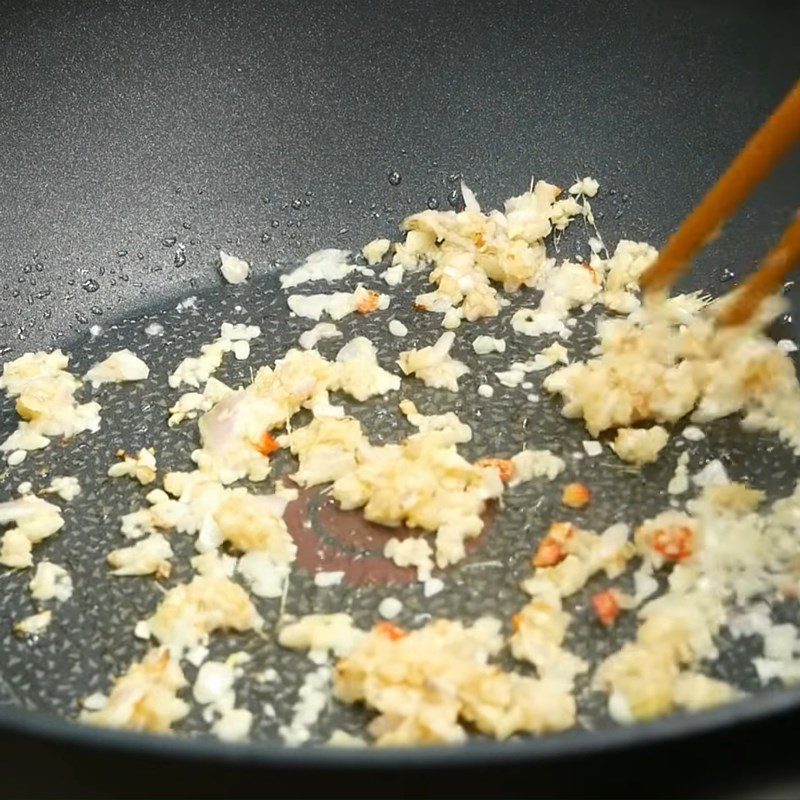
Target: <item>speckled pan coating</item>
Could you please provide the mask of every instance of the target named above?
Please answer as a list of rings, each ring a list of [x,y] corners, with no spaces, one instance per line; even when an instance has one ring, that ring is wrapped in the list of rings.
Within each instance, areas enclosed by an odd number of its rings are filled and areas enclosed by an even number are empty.
[[[37,641],[21,641],[11,633],[11,622],[35,611],[27,589],[30,571],[0,574],[0,702],[74,718],[79,697],[108,688],[109,680],[144,652],[144,644],[133,637],[134,623],[152,612],[164,591],[152,578],[115,578],[109,575],[104,555],[124,542],[118,531],[120,516],[144,504],[146,489],[129,480],[105,477],[116,450],[155,446],[160,470],[192,468],[189,454],[197,442],[196,424],[190,421],[173,430],[166,426],[167,409],[181,391],[167,389],[166,376],[184,356],[197,354],[201,344],[216,338],[221,321],[256,324],[263,328],[247,362],[228,356],[216,376],[234,386],[249,381],[251,371],[282,356],[314,322],[290,317],[276,274],[266,271],[243,287],[221,287],[198,293],[195,306],[179,312],[177,295],[152,312],[108,324],[98,336],[65,342],[77,374],[108,353],[128,346],[152,367],[149,381],[82,390],[81,397],[95,396],[103,406],[101,431],[30,454],[22,466],[0,473],[2,496],[8,496],[23,479],[42,489],[54,474],[76,475],[84,492],[64,509],[64,530],[34,550],[36,559],[47,558],[68,568],[75,580],[74,598],[57,608],[52,628]],[[461,326],[453,353],[471,366],[458,394],[427,389],[417,381],[405,379],[399,394],[361,404],[345,401],[348,411],[361,420],[373,441],[394,441],[411,431],[395,408],[400,397],[411,397],[425,414],[453,410],[474,429],[474,440],[460,449],[469,458],[510,455],[525,447],[548,447],[567,460],[567,470],[552,484],[536,481],[507,492],[503,507],[487,513],[487,529],[466,561],[442,573],[446,590],[428,600],[407,570],[381,569],[363,585],[316,588],[310,567],[340,569],[345,562],[379,558],[372,525],[372,553],[357,553],[365,531],[315,491],[304,496],[288,517],[309,522],[329,556],[316,557],[306,532],[302,557],[292,574],[285,613],[348,611],[365,627],[375,621],[380,600],[391,594],[404,602],[398,624],[416,626],[432,615],[470,620],[487,613],[507,620],[526,600],[517,583],[528,573],[531,553],[550,521],[568,517],[559,501],[561,485],[579,479],[592,487],[591,508],[568,516],[596,530],[620,520],[633,524],[667,505],[665,489],[679,452],[689,448],[693,472],[712,457],[720,457],[733,476],[764,487],[773,498],[791,490],[795,477],[795,461],[772,436],[744,436],[734,419],[710,426],[707,438],[695,444],[674,436],[658,463],[638,471],[624,465],[607,449],[596,459],[584,455],[580,442],[588,437],[581,424],[562,418],[558,402],[539,390],[545,372],[529,374],[534,389],[508,389],[498,385],[492,373],[550,343],[552,336],[535,339],[514,336],[507,322],[515,307],[536,299],[536,292],[525,291],[496,319]],[[256,636],[214,636],[211,654],[221,656],[243,648],[253,655],[247,673],[274,666],[281,678],[276,683],[239,682],[239,700],[255,713],[254,739],[275,740],[279,725],[289,720],[298,685],[311,665],[307,659]],[[441,333],[439,315],[414,312],[411,299],[423,283],[418,277],[394,291],[391,308],[365,318],[355,314],[338,323],[346,338],[322,342],[319,349],[330,357],[351,335],[368,335],[378,347],[380,362],[391,369],[399,350],[428,345]],[[608,632],[594,623],[586,608],[587,593],[605,584],[598,578],[568,604],[576,612],[567,645],[592,661],[607,654],[633,633],[630,619]],[[746,641],[725,642],[714,672],[750,691],[758,690]],[[312,741],[324,741],[335,727],[360,733],[368,716],[363,710],[332,703],[322,716]],[[173,532],[174,572],[165,587],[189,578],[193,539]],[[602,698],[589,692],[584,683],[579,690],[581,724],[590,727],[607,725]],[[469,343],[480,333],[507,338],[508,348],[504,355],[475,356]],[[580,319],[569,345],[571,358],[588,350],[593,336],[592,312]],[[278,617],[279,600],[256,600],[271,637]],[[195,711],[179,728],[182,734],[206,735],[207,725]],[[411,333],[403,340],[389,335],[387,325],[394,316],[407,324]],[[292,459],[282,452],[274,460],[273,477],[291,472]],[[3,402],[0,431],[4,436],[15,422],[10,402]],[[479,398],[475,389],[485,379],[497,387],[492,400]],[[148,336],[144,329],[155,320],[165,327],[163,336]],[[307,293],[332,290],[324,284],[308,284],[292,291]],[[366,285],[387,289],[376,277]],[[264,714],[264,704],[271,704],[277,715]],[[541,395],[537,403],[526,399],[532,393]],[[258,486],[269,491],[272,479]],[[338,285],[355,287],[355,279]]]

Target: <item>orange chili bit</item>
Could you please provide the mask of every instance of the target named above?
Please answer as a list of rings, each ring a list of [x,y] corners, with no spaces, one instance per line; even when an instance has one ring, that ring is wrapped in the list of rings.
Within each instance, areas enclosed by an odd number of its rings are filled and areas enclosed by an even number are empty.
[[[378,309],[380,296],[376,291],[368,291],[367,295],[360,303],[355,310],[361,314],[368,314]]]
[[[508,482],[513,479],[516,471],[514,463],[508,459],[494,458],[487,457],[476,460],[476,466],[483,467],[493,467],[497,469],[503,482]]]
[[[587,506],[591,500],[591,496],[589,488],[585,484],[577,483],[571,483],[565,486],[562,497],[562,503],[569,507],[578,509]]]
[[[518,633],[522,626],[523,619],[522,615],[518,613],[512,616],[512,627],[513,633]]]
[[[581,263],[579,266],[591,273],[592,277],[595,282],[599,282],[599,278],[595,269],[587,263]]]
[[[653,546],[655,550],[663,555],[666,559],[677,562],[683,562],[693,555],[693,533],[691,529],[685,526],[673,526],[658,530],[655,534],[653,541]]]
[[[396,641],[405,637],[408,634],[403,629],[388,622],[380,622],[375,627],[375,631],[388,638],[392,641]]]
[[[554,538],[548,535],[542,541],[532,561],[533,566],[537,568],[551,567],[556,565],[562,561],[566,556],[566,552],[562,544]]]
[[[572,523],[564,522],[553,522],[548,531],[548,536],[556,539],[557,541],[564,542],[572,539],[575,535],[576,528]]]
[[[476,246],[479,248],[484,247],[486,243],[482,233],[478,232],[473,238]]]
[[[591,600],[594,611],[598,619],[603,625],[608,626],[613,625],[620,612],[620,607],[617,592],[613,589],[608,589],[592,596]]]
[[[266,457],[269,457],[274,452],[280,449],[280,446],[276,440],[267,429],[265,430],[260,439],[254,446],[256,450]]]

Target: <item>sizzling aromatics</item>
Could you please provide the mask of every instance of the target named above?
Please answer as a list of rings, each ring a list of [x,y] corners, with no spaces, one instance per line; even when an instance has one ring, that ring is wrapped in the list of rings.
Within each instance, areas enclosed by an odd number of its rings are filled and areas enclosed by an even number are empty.
[[[754,662],[762,681],[800,678],[796,626],[771,621],[768,602],[797,594],[800,545],[800,492],[767,505],[759,488],[731,481],[719,460],[690,476],[687,451],[679,458],[659,515],[641,520],[633,508],[621,508],[618,522],[599,531],[575,523],[575,514],[592,506],[591,480],[558,485],[567,454],[530,444],[511,457],[489,452],[473,463],[460,453],[478,420],[454,413],[428,414],[402,395],[411,380],[454,396],[470,368],[457,354],[472,351],[472,361],[506,351],[506,339],[470,333],[470,323],[485,317],[501,317],[508,335],[526,341],[530,356],[495,373],[496,386],[549,393],[586,429],[585,454],[590,459],[608,447],[633,469],[657,460],[678,422],[689,442],[704,438],[701,426],[737,413],[745,430],[771,431],[800,454],[800,389],[790,357],[792,342],[773,342],[762,330],[779,309],[777,302],[747,326],[719,328],[710,299],[694,293],[643,306],[637,281],[657,255],[648,244],[622,240],[610,255],[595,229],[586,261],[555,260],[545,245],[578,218],[594,228],[590,199],[598,193],[598,182],[586,177],[564,192],[543,180],[488,214],[464,185],[464,211],[425,211],[405,219],[403,241],[371,241],[355,261],[343,250],[320,250],[281,280],[290,312],[311,322],[295,348],[256,370],[247,385],[233,388],[214,376],[226,359],[247,360],[258,326],[224,323],[217,338],[175,366],[165,389],[174,398],[164,425],[197,427],[192,472],[162,471],[170,453],[110,453],[108,475],[147,486],[146,505],[121,517],[119,546],[107,555],[109,570],[120,580],[163,580],[163,598],[131,633],[146,643],[141,659],[111,681],[108,694],[81,698],[85,723],[167,733],[199,703],[212,733],[228,741],[248,738],[253,712],[237,705],[236,683],[250,679],[247,652],[219,661],[208,659],[208,638],[263,630],[262,604],[280,602],[299,550],[283,517],[300,488],[324,485],[340,507],[386,527],[384,557],[415,570],[426,598],[437,594],[480,534],[490,506],[501,509],[491,536],[503,536],[502,497],[526,481],[562,498],[562,511],[547,530],[531,532],[529,573],[520,586],[519,607],[511,619],[434,619],[412,630],[393,624],[403,605],[387,596],[371,630],[360,629],[346,613],[313,614],[282,622],[276,646],[309,652],[310,662],[293,714],[279,729],[288,745],[306,741],[332,690],[334,702],[363,705],[367,738],[382,746],[461,741],[473,730],[500,739],[521,733],[539,734],[572,728],[577,719],[576,680],[607,696],[608,712],[619,723],[650,719],[677,709],[697,710],[727,702],[742,694],[738,688],[708,676],[722,630],[763,635],[765,653]],[[20,422],[0,446],[11,469],[56,437],[88,436],[101,425],[102,405],[76,399],[85,384],[149,380],[149,367],[130,350],[115,351],[81,378],[69,372],[69,358],[59,350],[26,354],[4,365],[0,386],[14,403]],[[93,488],[61,475],[36,495],[29,482],[20,486],[20,497],[0,503],[1,562],[6,568],[31,571],[30,592],[41,611],[13,624],[20,635],[41,636],[82,577],[37,556],[40,542],[63,531],[62,504]],[[595,614],[597,638],[625,617],[637,619],[635,634],[618,652],[593,664],[571,652],[566,643],[574,614]],[[394,317],[393,287],[408,281],[420,283],[416,312],[440,315],[443,333],[420,348],[402,347],[409,327]],[[379,444],[347,409],[376,396],[414,430],[398,441]],[[383,315],[398,345],[396,361],[380,363],[374,343],[362,335],[346,341],[335,323],[349,315]],[[184,584],[171,580],[176,532],[194,536],[193,578]],[[570,337],[580,325],[596,325],[597,343],[587,361],[570,356]],[[231,284],[247,280],[251,267],[239,257],[221,253],[221,272]],[[290,451],[297,463],[293,473],[275,475],[270,457],[281,448]],[[352,292],[318,290],[354,273],[365,282]],[[495,413],[489,380],[478,387],[483,415]],[[595,588],[589,608],[576,608],[572,597],[589,583]],[[317,586],[337,585],[342,572],[318,572]],[[521,291],[527,304],[509,313],[507,296]],[[363,741],[339,731],[331,744],[360,745]],[[318,348],[331,339],[336,355],[327,359]]]

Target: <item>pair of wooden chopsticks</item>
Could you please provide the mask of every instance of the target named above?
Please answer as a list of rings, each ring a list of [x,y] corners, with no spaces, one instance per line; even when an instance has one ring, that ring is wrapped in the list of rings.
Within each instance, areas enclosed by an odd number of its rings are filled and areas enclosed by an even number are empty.
[[[678,230],[668,241],[656,262],[642,275],[641,284],[646,293],[666,290],[689,268],[692,256],[717,235],[724,223],[744,201],[757,185],[769,174],[800,136],[800,80],[739,153],[723,175],[684,221]],[[759,268],[733,295],[730,302],[722,304],[717,320],[724,325],[738,325],[748,321],[762,300],[779,289],[785,277],[800,258],[800,212],[793,219],[776,247],[764,259]]]

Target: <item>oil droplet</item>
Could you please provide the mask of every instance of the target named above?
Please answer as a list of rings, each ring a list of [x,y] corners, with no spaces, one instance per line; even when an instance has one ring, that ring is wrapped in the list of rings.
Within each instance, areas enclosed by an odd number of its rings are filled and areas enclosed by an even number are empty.
[[[188,230],[190,230],[192,226],[190,222],[183,222],[182,225],[183,229]]]
[[[791,325],[793,322],[793,317],[791,313],[785,313],[781,318],[781,322],[785,324],[786,325]]]
[[[45,267],[46,266],[42,263],[38,262],[35,265],[35,270],[40,273],[44,271]]]
[[[162,239],[162,245],[165,247],[171,247],[175,245],[177,241],[177,237],[172,235],[166,237]]]
[[[723,268],[720,274],[719,280],[724,283],[730,281],[736,277],[735,272],[734,272],[728,268]]]
[[[275,229],[279,227],[280,223],[277,219],[273,219],[270,224],[273,229]]]
[[[397,186],[401,184],[402,178],[401,174],[396,170],[390,170],[387,176],[389,183],[393,186]]]
[[[261,236],[261,242],[265,244],[271,241],[272,237],[272,235],[267,232],[263,232]]]
[[[296,210],[300,209],[302,205],[302,201],[300,199],[296,198],[294,199],[293,199],[291,203],[291,207]]]
[[[175,268],[183,267],[186,263],[186,255],[184,249],[178,249],[175,253],[173,262]]]
[[[92,293],[96,292],[100,287],[99,283],[93,279],[89,279],[82,284],[82,288],[87,292]]]
[[[783,294],[788,294],[794,287],[796,282],[791,279],[783,284],[782,291]]]
[[[461,177],[462,177],[460,173],[456,172],[449,175],[447,179],[448,183],[456,183],[460,181]]]
[[[426,205],[431,210],[436,210],[439,206],[439,202],[437,198],[433,196],[429,196],[427,200]]]
[[[28,264],[27,264],[23,266],[23,271],[26,275],[31,273],[33,269],[32,265]]]
[[[459,190],[454,188],[448,193],[447,200],[449,205],[454,208],[458,206],[461,198]]]
[[[75,315],[76,320],[81,323],[84,324],[88,323],[88,318],[85,316],[80,312],[76,312]]]
[[[128,252],[127,250],[123,249],[117,251],[116,255],[121,258],[127,256]]]

